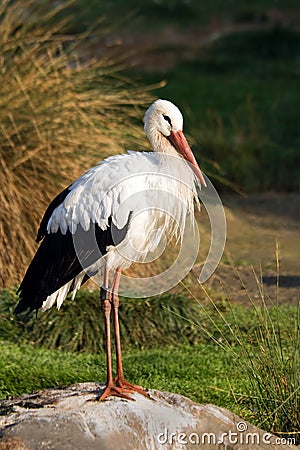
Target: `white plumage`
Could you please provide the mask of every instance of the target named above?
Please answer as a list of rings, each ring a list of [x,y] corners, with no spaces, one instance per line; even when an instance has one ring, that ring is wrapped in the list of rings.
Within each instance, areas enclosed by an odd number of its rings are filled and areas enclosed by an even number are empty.
[[[103,270],[103,286],[101,290],[101,298],[106,324],[108,372],[107,387],[101,398],[111,395],[118,395],[127,398],[126,391],[135,388],[124,380],[122,368],[117,315],[118,299],[117,294],[121,270],[127,268],[134,262],[144,262],[149,254],[155,252],[166,234],[171,239],[175,234],[179,239],[184,232],[187,215],[194,216],[194,204],[198,202],[197,190],[205,181],[191,150],[182,132],[183,118],[178,108],[167,100],[158,100],[151,105],[144,116],[145,132],[155,152],[135,152],[129,151],[125,154],[110,157],[89,170],[58,196],[50,204],[41,223],[37,240],[43,240],[20,286],[20,301],[16,309],[16,314],[26,309],[47,309],[56,303],[59,309],[69,292],[76,293],[82,282]],[[111,305],[114,309],[114,317],[117,352],[117,381],[111,377],[109,322]],[[110,272],[116,273],[111,290],[108,284],[108,276]],[[98,244],[101,250],[95,248]]]
[[[59,206],[53,211],[47,226],[47,233],[56,233],[59,228],[63,235],[69,230],[73,235],[76,231],[79,223],[84,231],[88,231],[92,222],[98,224],[102,230],[106,230],[110,216],[117,228],[122,229],[128,221],[130,212],[132,215],[125,239],[116,246],[111,246],[104,257],[108,264],[110,270],[120,268],[124,269],[129,267],[133,262],[144,261],[148,252],[154,252],[160,241],[156,232],[153,241],[154,231],[158,229],[162,230],[161,238],[166,231],[170,239],[180,226],[179,236],[183,234],[187,214],[194,215],[194,201],[198,202],[196,186],[200,185],[199,180],[187,162],[169,145],[158,143],[160,138],[150,131],[150,124],[154,128],[155,124],[150,108],[145,116],[145,128],[149,135],[150,141],[154,143],[163,151],[154,153],[130,151],[126,154],[109,157],[91,169],[70,186],[70,192]],[[71,282],[47,297],[42,306],[43,310],[50,308],[56,301],[58,309],[68,293]],[[182,128],[182,117],[177,107],[173,119],[174,123],[173,127],[178,131]],[[81,272],[76,278],[74,291],[79,289],[85,272]],[[104,258],[92,266],[102,270]],[[158,208],[154,209],[155,196]],[[127,201],[126,208],[121,206]]]
[[[97,223],[101,229],[107,230],[109,217],[118,229],[122,229],[129,220],[129,214],[132,214],[126,237],[122,242],[115,247],[111,245],[104,257],[108,263],[110,269],[127,268],[134,262],[144,261],[148,252],[154,252],[161,239],[152,240],[154,230],[160,229],[171,237],[178,229],[176,224],[181,226],[179,236],[183,234],[187,214],[194,215],[194,201],[198,202],[196,187],[197,180],[193,172],[182,158],[165,154],[129,152],[125,155],[119,155],[108,158],[77,180],[70,188],[70,192],[63,202],[53,211],[47,226],[47,233],[55,233],[60,229],[63,235],[68,231],[75,235],[79,222],[85,232],[89,229],[91,223]],[[43,310],[50,308],[56,302],[59,309],[69,290],[64,286],[46,298],[42,306]],[[76,279],[76,289],[78,289],[85,273],[80,273]],[[97,269],[102,269],[104,260],[98,260]],[[153,209],[155,197],[157,198],[157,209]],[[126,201],[126,208],[122,207]]]

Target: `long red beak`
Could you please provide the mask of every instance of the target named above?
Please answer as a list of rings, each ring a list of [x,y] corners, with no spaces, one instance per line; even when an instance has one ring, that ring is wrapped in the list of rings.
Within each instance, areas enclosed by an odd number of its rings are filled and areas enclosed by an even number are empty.
[[[190,163],[193,170],[195,174],[199,179],[202,184],[206,187],[207,186],[203,175],[194,156],[190,147],[182,131],[180,130],[176,132],[171,131],[171,133],[168,137],[168,139],[179,153],[183,156],[184,159]]]

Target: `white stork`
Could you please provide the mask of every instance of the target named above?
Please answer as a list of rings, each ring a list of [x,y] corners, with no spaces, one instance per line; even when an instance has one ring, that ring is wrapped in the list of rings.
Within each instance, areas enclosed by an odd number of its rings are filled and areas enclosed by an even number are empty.
[[[27,309],[34,310],[46,310],[56,303],[59,308],[70,291],[74,294],[85,281],[102,271],[103,283],[100,289],[101,305],[105,321],[106,356],[107,360],[107,378],[106,387],[99,400],[114,395],[131,400],[130,393],[137,392],[147,396],[146,391],[141,387],[133,385],[125,380],[122,365],[118,316],[118,289],[122,270],[129,267],[133,261],[144,261],[147,254],[157,248],[163,234],[174,235],[173,219],[183,227],[188,214],[194,216],[194,201],[198,202],[197,191],[201,183],[206,186],[205,180],[183,133],[183,117],[178,108],[167,100],[157,100],[147,110],[144,117],[144,128],[154,152],[129,152],[125,154],[109,157],[88,171],[62,192],[51,202],[41,221],[36,240],[41,243],[27,270],[18,291],[20,300],[15,310],[16,315]],[[114,379],[112,374],[110,329],[111,308],[112,312],[116,346],[117,374]],[[113,276],[112,286],[109,285],[109,276],[112,272]],[[170,197],[162,195],[162,192],[170,193]],[[165,208],[169,214],[161,214]],[[156,233],[160,229],[163,233]]]

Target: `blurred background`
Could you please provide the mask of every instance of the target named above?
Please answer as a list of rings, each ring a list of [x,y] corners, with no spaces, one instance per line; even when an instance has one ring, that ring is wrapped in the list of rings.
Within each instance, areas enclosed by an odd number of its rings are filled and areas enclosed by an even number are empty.
[[[212,180],[221,194],[238,195],[228,203],[234,208],[247,205],[247,211],[238,213],[239,218],[248,213],[268,218],[268,223],[273,222],[272,213],[287,223],[291,220],[299,220],[300,129],[299,124],[300,82],[300,6],[297,0],[222,1],[170,0],[120,1],[52,1],[3,1],[0,11],[0,74],[1,80],[0,111],[1,202],[2,214],[0,242],[2,257],[0,282],[2,286],[18,282],[33,251],[33,237],[46,205],[57,192],[97,161],[110,154],[128,149],[149,149],[141,127],[144,110],[154,98],[166,98],[177,104],[184,114],[185,129],[201,167]]]
[[[37,247],[34,240],[45,209],[52,198],[90,167],[110,154],[150,148],[143,131],[142,119],[147,106],[157,98],[169,99],[181,109],[185,119],[184,129],[201,168],[216,186],[225,208],[227,221],[227,242],[221,263],[211,279],[202,287],[197,280],[210,245],[210,225],[204,207],[198,216],[201,244],[199,256],[189,276],[170,292],[152,299],[121,301],[120,318],[127,372],[134,383],[189,395],[195,401],[214,403],[227,407],[271,431],[299,437],[299,342],[300,232],[300,7],[299,0],[121,0],[3,0],[0,5],[0,334],[1,341],[0,396],[14,395],[46,387],[97,379],[104,381],[103,323],[100,316],[98,291],[82,288],[74,302],[67,300],[60,311],[50,310],[36,319],[28,316],[13,318],[13,310],[17,302],[16,290]],[[149,276],[171,265],[168,254],[163,262],[132,268],[135,275]]]
[[[268,0],[248,2],[215,0],[199,2],[191,0],[147,0],[143,2],[109,2],[105,7],[99,2],[77,2],[75,31],[85,31],[95,17],[106,17],[106,27],[113,23],[116,27],[101,41],[91,43],[87,52],[91,56],[101,56],[106,46],[120,53],[133,66],[125,71],[145,85],[164,81],[167,85],[154,91],[154,95],[169,98],[180,106],[184,113],[186,130],[193,139],[193,148],[203,163],[207,173],[231,187],[246,192],[254,192],[270,190],[283,191],[299,191],[299,145],[300,139],[299,118],[300,34],[300,2]]]

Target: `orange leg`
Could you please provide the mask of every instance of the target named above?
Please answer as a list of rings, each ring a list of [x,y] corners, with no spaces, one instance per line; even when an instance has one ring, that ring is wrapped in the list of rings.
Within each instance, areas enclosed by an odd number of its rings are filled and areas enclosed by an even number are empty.
[[[107,372],[106,388],[99,399],[102,400],[107,396],[114,384],[112,376],[112,370],[111,347],[111,339],[110,324],[111,306],[111,302],[109,297],[108,286],[108,269],[105,263],[104,272],[104,280],[103,285],[100,289],[100,296],[102,311],[104,315],[105,323],[105,338],[106,352]]]
[[[134,385],[126,381],[124,375],[122,363],[122,359],[120,339],[119,322],[118,312],[119,304],[119,298],[118,293],[119,285],[121,274],[121,269],[118,269],[116,273],[113,285],[112,294],[113,319],[114,323],[115,343],[116,350],[117,368],[117,374],[114,380],[116,386],[124,392],[132,393],[137,392],[147,397],[148,395],[143,387]]]
[[[112,375],[112,370],[111,347],[110,319],[111,311],[111,300],[109,291],[108,286],[108,270],[105,264],[104,273],[104,280],[103,285],[100,290],[101,305],[105,320],[105,338],[106,348],[107,370],[107,376],[106,387],[99,399],[101,401],[105,399],[106,397],[114,395],[127,399],[130,399],[130,397],[125,395],[117,386],[116,388]]]
[[[102,310],[104,314],[105,322],[106,355],[107,359],[107,378],[106,387],[99,400],[101,401],[110,396],[117,396],[129,400],[133,400],[128,394],[136,392],[148,397],[148,395],[142,387],[133,385],[125,380],[123,371],[120,338],[118,313],[119,303],[118,291],[121,274],[121,269],[118,269],[115,276],[112,288],[112,293],[109,297],[108,288],[108,272],[107,267],[105,267],[104,274],[104,283],[100,291]],[[113,315],[115,338],[117,365],[117,374],[114,380],[112,376],[111,347],[110,324],[111,305],[113,308]]]

